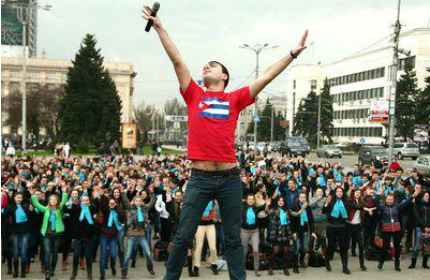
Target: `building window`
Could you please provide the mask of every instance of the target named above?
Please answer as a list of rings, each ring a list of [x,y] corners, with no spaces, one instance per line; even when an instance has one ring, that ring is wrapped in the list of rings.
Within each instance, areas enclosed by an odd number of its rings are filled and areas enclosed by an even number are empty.
[[[293,89],[296,89],[296,80],[293,80]]]
[[[18,71],[12,71],[11,74],[12,78],[19,78],[19,76],[20,76]]]
[[[20,83],[16,82],[10,82],[9,87],[10,92],[13,92],[20,91]]]
[[[36,80],[37,79],[37,75],[39,74],[32,72],[30,74],[30,79],[32,80]]]

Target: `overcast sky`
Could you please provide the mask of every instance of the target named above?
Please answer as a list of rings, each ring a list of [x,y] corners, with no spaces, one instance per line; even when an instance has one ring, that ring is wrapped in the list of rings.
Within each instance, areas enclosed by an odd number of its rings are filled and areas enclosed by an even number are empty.
[[[203,65],[211,60],[218,60],[224,63],[230,72],[232,78],[227,91],[248,83],[247,79],[255,68],[255,53],[237,47],[242,44],[267,43],[280,46],[275,49],[268,50],[260,55],[260,69],[264,70],[294,48],[305,29],[310,29],[309,42],[314,41],[314,58],[325,63],[340,59],[361,50],[391,33],[391,25],[395,20],[398,0],[209,0],[161,0],[160,16],[166,29],[178,47],[194,78],[200,80]],[[40,11],[38,17],[38,51],[45,50],[49,58],[58,59],[73,59],[86,32],[95,34],[106,61],[116,61],[132,63],[136,72],[134,100],[136,104],[142,101],[160,106],[167,100],[179,95],[178,86],[173,69],[155,32],[146,33],[144,29],[146,23],[141,17],[142,4],[151,4],[155,1],[129,0],[40,0],[40,4],[49,4],[53,6],[51,12]],[[404,30],[427,26],[430,16],[430,0],[402,0],[401,22]],[[282,74],[268,87],[268,91],[278,94],[284,91],[287,74]],[[309,49],[297,62],[311,62],[311,52]]]

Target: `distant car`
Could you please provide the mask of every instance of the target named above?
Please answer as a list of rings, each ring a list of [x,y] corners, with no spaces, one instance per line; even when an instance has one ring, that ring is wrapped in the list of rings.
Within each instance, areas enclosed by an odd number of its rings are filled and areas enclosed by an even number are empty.
[[[419,149],[419,148],[415,143],[399,142],[400,143],[395,143],[393,147],[393,155],[397,156],[398,159],[402,159],[408,157],[414,159],[412,160],[416,160],[420,154]]]
[[[273,142],[269,144],[268,147],[268,151],[271,152],[278,152],[280,148],[280,144],[281,145],[279,142]]]
[[[268,150],[268,146],[266,142],[261,142],[257,143],[257,149],[260,153],[267,152]]]
[[[421,156],[415,161],[413,165],[414,167],[415,168],[419,170],[419,169],[423,169],[427,174],[430,174],[430,155],[425,155],[427,156]]]
[[[342,154],[341,149],[333,145],[323,145],[318,149],[316,153],[318,157],[322,157],[331,158],[335,157],[342,158]]]
[[[281,143],[280,149],[281,155],[288,154],[286,155],[293,156],[305,156],[310,153],[310,147],[308,142],[306,138],[305,137],[291,136],[292,137],[287,137],[287,139]]]
[[[374,166],[377,168],[382,168],[383,166],[388,164],[388,153],[386,149],[384,147],[380,146],[363,146],[358,152],[358,164],[360,165],[369,164]]]

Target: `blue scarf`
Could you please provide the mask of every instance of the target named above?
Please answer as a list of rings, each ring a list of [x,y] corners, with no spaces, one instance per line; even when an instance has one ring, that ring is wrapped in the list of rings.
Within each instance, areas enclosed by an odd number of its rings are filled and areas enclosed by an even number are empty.
[[[24,210],[23,209],[21,205],[17,205],[17,208],[15,212],[15,219],[16,223],[28,222],[27,217]]]
[[[281,227],[282,226],[284,226],[288,225],[288,220],[286,211],[285,211],[281,208],[279,208],[280,218]]]
[[[255,225],[256,218],[255,215],[254,211],[252,207],[248,207],[247,213],[246,216],[246,223],[249,225]]]
[[[72,209],[72,204],[71,204],[67,206],[67,209]],[[68,201],[69,202],[73,201],[71,196]]]
[[[56,231],[56,211],[55,209],[51,209],[50,212],[50,216],[49,220],[51,224],[52,231]]]
[[[308,223],[308,219],[307,212],[306,210],[302,212],[300,216],[300,225],[303,226]],[[303,204],[299,203],[299,204],[301,208]]]
[[[112,227],[114,223],[118,231],[122,230],[118,220],[118,215],[116,211],[114,210],[110,210],[110,212],[108,222],[108,227]]]
[[[363,181],[362,181],[361,177],[357,176],[358,177],[353,177],[353,180],[354,188],[357,189],[363,185]]]
[[[143,207],[139,206],[137,208],[138,218],[138,222],[144,222],[144,216],[143,212],[141,208]]]
[[[207,206],[205,210],[203,215],[206,217],[209,217],[210,211],[213,207],[213,201],[210,201]]]
[[[326,181],[324,175],[325,174],[318,174],[318,175],[320,179],[320,186],[325,187],[326,185]]]
[[[333,209],[331,213],[331,216],[335,218],[338,218],[340,214],[345,220],[347,217],[347,213],[344,204],[341,199],[337,199],[336,203],[334,204]]]
[[[89,224],[93,225],[93,222],[90,211],[89,206],[85,206],[81,204],[81,212],[78,220],[82,222],[85,218],[87,220]]]

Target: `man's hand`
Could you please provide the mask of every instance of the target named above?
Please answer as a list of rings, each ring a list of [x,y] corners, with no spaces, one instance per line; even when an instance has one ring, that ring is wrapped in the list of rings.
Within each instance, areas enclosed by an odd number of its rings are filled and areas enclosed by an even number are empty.
[[[306,30],[301,39],[299,43],[295,49],[293,50],[293,54],[296,56],[300,55],[301,52],[307,48],[306,43],[306,42],[308,35],[308,30]]]
[[[153,21],[153,27],[158,30],[163,28],[161,21],[158,15],[154,16],[156,17],[151,16],[152,10],[152,8],[146,5],[145,4],[142,10],[142,17],[146,20],[148,21],[151,20]]]
[[[289,54],[276,63],[271,66],[259,77],[251,82],[250,86],[250,92],[252,97],[254,98],[274,79],[282,72],[287,68],[294,58]],[[294,57],[298,56],[306,47],[305,46],[308,34],[308,30],[306,30],[300,41],[298,45],[292,52]]]

